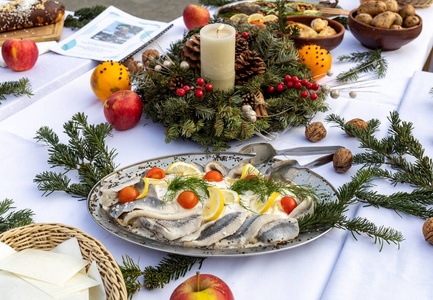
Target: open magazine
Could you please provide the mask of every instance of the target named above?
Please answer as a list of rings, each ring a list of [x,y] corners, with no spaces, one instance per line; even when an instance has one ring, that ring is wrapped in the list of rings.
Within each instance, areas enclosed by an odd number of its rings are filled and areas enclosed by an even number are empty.
[[[118,61],[122,61],[133,55],[151,43],[157,38],[173,26],[163,22],[140,19],[122,11],[112,6],[110,6],[93,20],[74,34],[63,40],[49,50],[60,54],[69,56],[92,59],[99,61],[105,61],[109,60]]]

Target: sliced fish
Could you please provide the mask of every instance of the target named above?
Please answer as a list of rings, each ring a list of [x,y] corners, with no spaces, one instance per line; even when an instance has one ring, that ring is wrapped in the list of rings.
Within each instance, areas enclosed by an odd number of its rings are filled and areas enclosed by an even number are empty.
[[[248,214],[243,212],[233,212],[235,213],[230,213],[221,218],[217,220],[210,226],[201,231],[199,237],[195,240],[188,242],[183,243],[187,246],[198,247],[204,247],[212,245],[224,238],[235,233],[239,229],[246,219]]]
[[[270,222],[275,221],[281,217],[277,215],[272,215],[266,214],[262,215],[254,215],[246,219],[242,225],[234,234],[227,237],[218,242],[217,245],[219,247],[239,247],[243,246],[253,240],[260,230],[264,225]]]
[[[184,218],[176,220],[165,220],[143,217],[138,218],[132,223],[132,227],[139,228],[145,228],[159,235],[168,240],[172,241],[180,238],[186,235],[188,235],[198,230],[203,222],[203,217],[199,214],[194,214],[194,215]]]
[[[308,197],[298,204],[296,208],[288,215],[288,217],[297,219],[305,215],[313,214],[314,212],[314,208],[315,204],[312,198]]]
[[[293,218],[285,218],[267,224],[262,227],[257,236],[257,240],[263,243],[270,244],[280,243],[285,242],[291,240],[295,238],[299,235],[299,228],[297,220]]]

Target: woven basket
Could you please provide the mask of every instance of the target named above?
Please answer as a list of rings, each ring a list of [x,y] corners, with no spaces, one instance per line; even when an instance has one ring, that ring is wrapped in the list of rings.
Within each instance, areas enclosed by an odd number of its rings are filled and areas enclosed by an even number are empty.
[[[433,0],[400,0],[396,1],[401,5],[411,4],[414,8],[426,8],[432,5],[433,1]]]
[[[0,241],[8,245],[18,251],[29,248],[46,250],[50,250],[54,248],[59,244],[73,237],[77,237],[83,258],[91,262],[96,261],[105,289],[107,299],[118,300],[127,300],[127,293],[123,277],[119,267],[113,257],[99,241],[79,229],[61,224],[53,223],[38,223],[17,228],[0,234]]]

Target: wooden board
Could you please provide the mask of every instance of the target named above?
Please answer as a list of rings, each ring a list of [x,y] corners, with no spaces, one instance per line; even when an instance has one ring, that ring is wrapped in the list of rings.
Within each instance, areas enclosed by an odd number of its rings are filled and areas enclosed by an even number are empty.
[[[39,27],[35,27],[16,30],[12,31],[2,32],[0,34],[0,47],[4,41],[11,38],[20,39],[30,39],[36,42],[55,41],[59,41],[61,36],[64,22],[64,17],[62,20],[54,24]]]

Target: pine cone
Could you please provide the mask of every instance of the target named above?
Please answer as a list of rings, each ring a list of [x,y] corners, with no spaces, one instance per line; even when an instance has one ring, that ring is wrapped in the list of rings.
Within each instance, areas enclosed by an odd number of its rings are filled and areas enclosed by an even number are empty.
[[[183,88],[187,83],[187,80],[181,76],[171,77],[168,84],[169,90],[175,93],[179,88]]]
[[[255,108],[255,104],[256,100],[255,100],[256,98],[254,94],[248,93],[242,96],[242,105],[249,105],[253,108]]]
[[[241,37],[236,39],[236,46],[235,50],[236,56],[237,57],[244,52],[248,50],[249,50],[249,45],[248,41],[244,38]]]
[[[151,73],[152,69],[150,66],[153,61],[158,57],[159,57],[159,53],[157,50],[151,49],[146,49],[142,54],[142,60],[147,71]]]
[[[187,40],[184,45],[183,48],[181,55],[189,64],[190,68],[190,70],[194,72],[195,74],[200,75],[200,38],[198,34],[191,36],[191,39]]]
[[[235,83],[238,85],[243,85],[250,81],[254,76],[259,75],[265,73],[266,70],[263,59],[254,51],[247,50],[236,58],[235,65],[236,76],[235,77]]]

